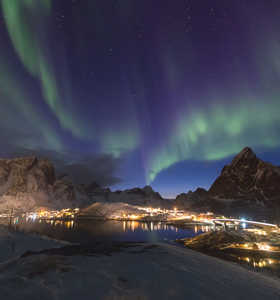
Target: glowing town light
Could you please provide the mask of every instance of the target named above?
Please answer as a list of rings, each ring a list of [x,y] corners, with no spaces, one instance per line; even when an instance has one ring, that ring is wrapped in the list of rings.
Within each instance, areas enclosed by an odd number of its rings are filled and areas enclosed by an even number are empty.
[[[136,215],[131,215],[130,217],[131,219],[135,219],[140,218]]]
[[[258,243],[257,245],[259,250],[268,251],[272,250],[271,249],[271,246],[267,244],[262,243]]]
[[[268,263],[271,264],[273,264],[273,260],[272,259],[268,259]]]

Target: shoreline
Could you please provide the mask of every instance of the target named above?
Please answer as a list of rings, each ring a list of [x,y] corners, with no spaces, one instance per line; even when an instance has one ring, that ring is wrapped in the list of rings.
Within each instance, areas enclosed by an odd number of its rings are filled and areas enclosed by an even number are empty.
[[[193,249],[184,245],[182,241],[176,239],[171,241],[162,241],[162,243],[170,244],[182,248],[187,248],[197,252],[197,253],[201,253],[210,257],[215,257],[241,266],[248,270],[258,273],[260,272],[260,268],[254,267],[247,263],[243,260],[236,259],[236,255],[234,256],[238,250],[236,249],[229,249],[225,251],[221,250],[217,250],[213,251],[205,249],[206,250]],[[18,232],[22,234],[26,234],[32,236],[60,243],[63,244],[60,246],[69,245],[77,245],[82,247],[86,244],[83,242],[72,242],[61,239],[56,238],[51,235],[41,233],[35,230],[30,232],[24,230],[20,230],[20,227],[15,230],[13,228],[11,232]],[[278,270],[274,271],[270,269],[262,269],[261,271],[266,273],[269,276],[275,276],[280,277],[280,264]],[[247,254],[250,258],[253,254],[253,251],[247,250],[239,250],[239,254]],[[170,226],[175,226],[178,228],[182,228],[181,224],[174,222],[163,222]],[[103,220],[99,219],[89,219],[91,220],[104,222],[109,221],[123,222],[124,221],[112,219],[112,220],[107,219]],[[198,222],[193,223],[186,224],[189,225],[183,229],[185,229],[189,226],[204,226]],[[134,243],[148,243],[146,242],[140,242],[135,239]],[[9,224],[5,225],[1,225],[9,229]],[[61,221],[69,222],[69,220],[56,220]],[[272,258],[272,255],[267,255],[267,257]],[[75,221],[87,221],[84,219],[80,220]],[[47,219],[42,219],[42,221],[47,221]],[[125,243],[129,243],[131,242],[122,241]],[[98,242],[102,242],[100,239]],[[260,257],[264,259],[264,256]],[[153,220],[149,222],[154,222]],[[262,254],[267,254],[266,252]],[[279,256],[275,258],[280,258]]]
[[[160,242],[153,243],[143,242],[93,242],[88,244],[66,245],[56,241],[46,239],[39,234],[9,232],[5,226],[0,226],[0,253],[4,251],[4,247],[11,251],[6,241],[7,237],[11,242],[14,238],[16,252],[12,256],[7,252],[6,259],[0,261],[0,288],[6,299],[14,299],[18,292],[21,298],[58,300],[62,299],[75,300],[78,293],[84,300],[97,299],[127,300],[166,299],[186,299],[186,294],[190,300],[205,299],[206,294],[209,299],[223,300],[227,294],[227,299],[232,300],[244,297],[244,290],[247,297],[257,300],[274,300],[276,296],[280,298],[280,292],[279,279],[262,272],[252,272],[241,265],[175,244]]]
[[[280,295],[279,281],[267,276],[246,270],[238,265],[205,255],[182,247],[161,243],[121,243],[117,244],[96,244],[88,247],[68,246],[39,250],[31,250],[4,264],[0,264],[0,289],[6,300],[19,297],[34,300],[41,299],[58,300],[62,299],[75,300],[78,294],[84,300],[97,299],[119,300],[174,299],[206,299],[214,299],[221,300],[226,298],[230,300],[241,299],[245,296],[257,300],[273,300]],[[219,270],[213,277],[212,271]]]
[[[280,277],[280,263],[279,268],[273,271],[269,268],[262,268],[254,267],[245,261],[241,259],[236,259],[236,249],[228,249],[227,251],[217,250],[213,251],[205,249],[206,250],[193,249],[184,245],[179,245],[183,243],[175,239],[171,241],[162,241],[163,243],[170,244],[174,245],[178,247],[188,248],[199,253],[202,253],[211,257],[215,257],[232,263],[237,264],[246,269],[258,273],[261,271],[266,273],[269,276],[273,276]],[[169,226],[173,226],[177,228],[184,229],[188,229],[188,227],[197,226],[205,226],[209,225],[202,222],[196,221],[190,221],[186,223],[186,220],[182,221],[182,220],[157,221],[149,220],[134,220],[135,222],[148,223],[156,222],[157,223],[164,223]],[[58,218],[54,219],[40,218],[40,221],[45,222],[52,221],[69,222],[76,221],[80,222],[87,221],[108,222],[112,221],[117,222],[133,222],[133,220],[122,220],[103,218],[89,217],[91,218],[77,218],[73,219],[65,218]],[[61,242],[65,244],[71,244],[79,245],[82,247],[85,243],[65,241],[52,236],[54,235],[43,234],[35,230],[30,232],[24,230],[20,230],[20,227],[14,231],[19,232],[25,234],[29,234],[57,242]],[[254,256],[253,251],[247,251],[248,257]],[[273,256],[269,254],[268,258],[273,258]],[[5,225],[8,229],[9,224]],[[246,254],[246,251],[243,251],[243,254]],[[260,261],[260,256],[257,260]],[[242,250],[238,252],[241,254]],[[98,241],[101,242],[100,238]],[[261,259],[263,259],[262,255]]]

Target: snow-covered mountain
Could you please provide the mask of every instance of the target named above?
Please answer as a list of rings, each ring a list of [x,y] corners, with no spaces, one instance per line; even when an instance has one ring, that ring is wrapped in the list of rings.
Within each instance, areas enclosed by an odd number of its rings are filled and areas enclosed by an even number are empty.
[[[133,205],[141,206],[162,207],[168,207],[172,204],[171,200],[167,200],[162,198],[160,194],[156,192],[149,186],[145,186],[144,188],[136,188],[113,192],[108,189],[104,189],[97,187],[91,191],[91,199],[96,202],[114,202],[112,203],[120,202],[127,203]]]
[[[149,186],[121,191],[112,192],[109,188],[103,188],[95,183],[89,185],[77,184],[70,181],[66,176],[62,177],[56,176],[55,168],[51,162],[47,159],[38,158],[34,156],[32,157],[24,157],[12,159],[0,159],[0,210],[13,208],[25,211],[38,207],[62,208],[71,207],[84,207],[96,202],[102,202],[117,203],[121,202],[133,205],[159,207],[163,207],[170,206],[170,201],[163,198]]]
[[[75,185],[66,179],[57,179],[54,166],[49,160],[35,157],[20,157],[22,158],[8,159],[0,159],[0,210],[13,208],[21,210],[29,210],[35,207],[42,206],[54,208],[72,207],[90,204],[90,200],[82,186]]]
[[[197,191],[179,194],[175,201],[163,199],[160,194],[156,192],[149,186],[113,192],[108,188],[103,188],[95,183],[89,185],[75,184],[65,177],[56,177],[54,165],[49,160],[35,157],[26,157],[11,159],[0,159],[0,210],[14,208],[25,210],[29,210],[39,206],[45,206],[53,208],[78,207],[86,207],[96,202],[115,203],[126,203],[139,206],[164,207],[168,208],[174,206],[187,209],[215,209],[223,207],[251,206],[255,205],[263,207],[280,207],[280,168],[257,158],[255,154],[250,148],[246,147],[227,165],[223,168],[220,175],[214,182],[208,191],[198,187]]]

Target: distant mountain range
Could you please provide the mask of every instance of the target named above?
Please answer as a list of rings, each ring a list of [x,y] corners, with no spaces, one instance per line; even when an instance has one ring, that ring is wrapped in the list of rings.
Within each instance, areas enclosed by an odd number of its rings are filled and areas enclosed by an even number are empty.
[[[250,148],[246,147],[227,165],[223,168],[220,175],[214,182],[208,191],[202,188],[178,195],[174,201],[164,199],[149,186],[121,191],[112,192],[109,188],[103,188],[95,183],[89,185],[75,184],[65,177],[57,177],[52,163],[48,160],[35,157],[26,157],[11,159],[0,159],[0,209],[13,208],[28,210],[41,206],[53,208],[74,207],[85,207],[97,202],[117,203],[122,202],[134,205],[158,207],[169,207],[174,206],[187,209],[209,209],[214,210],[226,207],[233,209],[240,206],[280,207],[280,168],[257,158],[255,154]]]
[[[75,184],[69,180],[67,176],[56,176],[53,164],[47,159],[43,159],[35,157],[24,157],[12,159],[0,159],[0,210],[12,208],[25,211],[40,207],[56,208],[57,209],[69,207],[85,207],[90,205],[95,202],[123,202],[136,205],[159,207],[171,206],[171,201],[163,199],[160,194],[156,192],[149,186],[142,188],[135,188],[123,191],[112,192],[109,188],[103,188],[95,183],[89,185],[79,184]]]

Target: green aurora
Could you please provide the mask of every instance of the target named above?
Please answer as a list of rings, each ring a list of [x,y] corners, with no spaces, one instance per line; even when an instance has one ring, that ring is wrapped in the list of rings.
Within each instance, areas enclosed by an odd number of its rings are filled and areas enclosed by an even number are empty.
[[[214,105],[207,110],[198,110],[179,119],[173,132],[169,137],[164,145],[150,157],[146,178],[147,183],[153,182],[159,173],[177,163],[187,160],[202,160],[210,161],[223,159],[237,153],[244,147],[249,144],[253,147],[258,147],[273,148],[280,145],[279,134],[280,126],[279,122],[280,118],[280,112],[279,99],[273,101],[261,102],[245,100],[237,104],[227,106],[220,104]]]
[[[198,163],[212,166],[237,153],[245,146],[252,147],[261,158],[261,152],[279,152],[280,142],[280,92],[279,85],[280,75],[279,4],[274,1],[268,5],[263,1],[222,3],[217,0],[200,3],[196,1],[177,1],[157,1],[128,1],[4,0],[0,0],[0,39],[1,45],[0,68],[0,95],[2,106],[0,112],[1,137],[7,144],[37,152],[41,150],[58,152],[60,158],[67,153],[67,160],[73,162],[79,158],[102,155],[123,163],[120,174],[126,182],[120,189],[138,185],[151,184],[156,188],[167,190],[170,175],[170,186],[179,180],[174,174],[183,174],[182,167]],[[181,189],[192,187],[187,176],[181,179]],[[209,176],[216,171],[209,167]]]
[[[12,0],[2,0],[2,7],[6,25],[14,48],[17,54],[27,71],[40,82],[43,96],[46,102],[59,121],[62,128],[70,131],[74,136],[85,139],[88,135],[82,119],[77,117],[74,112],[75,110],[70,107],[66,108],[59,95],[58,84],[48,56],[48,49],[46,46],[48,18],[51,11],[51,0],[45,0],[40,1],[30,0],[24,0],[18,1]],[[29,21],[32,17],[36,19],[36,26],[32,25]],[[42,32],[46,35],[42,37]],[[40,27],[40,31],[36,29]]]

